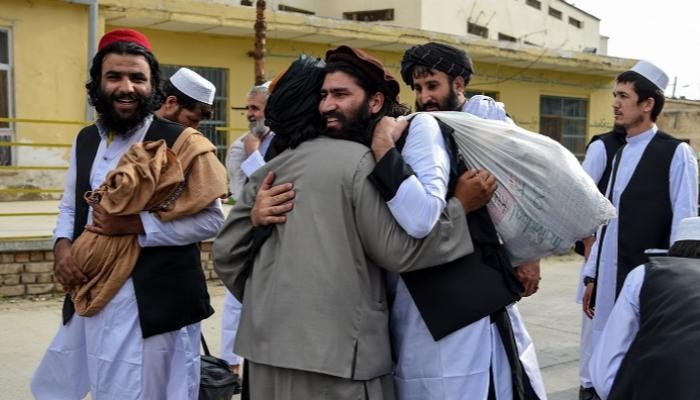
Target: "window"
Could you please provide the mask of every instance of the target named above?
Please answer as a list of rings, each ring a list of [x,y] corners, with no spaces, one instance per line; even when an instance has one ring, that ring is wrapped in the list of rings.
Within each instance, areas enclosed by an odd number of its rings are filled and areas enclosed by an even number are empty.
[[[571,17],[569,17],[569,24],[577,28],[582,28],[582,21],[579,20]]]
[[[541,96],[540,101],[540,132],[559,142],[568,149],[581,160],[585,153],[585,140],[587,125],[587,100],[585,99],[563,97],[545,96]]]
[[[216,91],[213,107],[213,115],[211,120],[202,121],[198,129],[203,134],[216,146],[217,156],[221,161],[225,163],[226,152],[228,147],[226,131],[217,131],[216,127],[223,127],[228,125],[227,95],[228,91],[227,69],[206,67],[186,66],[199,74],[214,84]],[[161,69],[162,75],[166,80],[177,71],[182,65],[167,65],[161,64]]]
[[[499,33],[498,36],[498,40],[501,41],[515,42],[517,41],[515,37],[501,33]]]
[[[294,12],[309,15],[314,15],[315,13],[311,11],[306,10],[285,5],[279,3],[278,8],[281,11]]]
[[[561,11],[551,7],[549,7],[549,15],[560,20],[562,19],[562,13]]]
[[[468,90],[464,92],[467,99],[475,95],[484,95],[490,97],[495,100],[498,101],[499,97],[499,93],[494,91],[486,91],[472,90]]]
[[[483,37],[483,38],[487,38],[488,36],[488,28],[474,23],[468,22],[468,33]]]
[[[10,31],[0,27],[0,118],[12,118],[12,87],[11,66]],[[8,122],[4,122],[0,121],[0,141],[5,142],[11,142],[13,138],[12,124]],[[12,147],[8,146],[0,146],[0,165],[5,166],[12,165]]]
[[[353,12],[343,12],[343,18],[347,20],[362,21],[368,22],[375,21],[394,21],[394,9],[382,9],[380,10],[359,11]]]
[[[526,0],[526,4],[530,6],[539,10],[541,9],[541,2],[537,0]]]

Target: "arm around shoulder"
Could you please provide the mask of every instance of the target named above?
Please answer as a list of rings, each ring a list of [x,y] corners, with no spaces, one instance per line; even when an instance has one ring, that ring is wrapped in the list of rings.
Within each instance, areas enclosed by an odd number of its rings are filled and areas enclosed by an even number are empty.
[[[250,215],[255,195],[255,186],[247,185],[241,199],[233,208],[214,241],[212,252],[214,268],[220,278],[225,285],[238,300],[242,302],[245,285],[249,273],[247,263],[251,249],[254,230],[251,220]]]
[[[471,241],[463,207],[457,199],[451,199],[429,235],[422,240],[415,239],[408,235],[393,218],[382,198],[367,178],[374,164],[371,153],[367,153],[360,163],[356,172],[353,185],[353,192],[358,230],[364,248],[368,256],[379,266],[393,271],[402,272],[443,264],[473,252],[473,245]]]

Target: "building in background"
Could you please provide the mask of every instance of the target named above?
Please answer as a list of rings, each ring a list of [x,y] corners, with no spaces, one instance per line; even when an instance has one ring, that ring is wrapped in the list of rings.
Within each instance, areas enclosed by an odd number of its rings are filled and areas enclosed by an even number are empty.
[[[471,35],[491,40],[525,44],[533,46],[601,54],[606,55],[608,38],[599,34],[599,19],[562,0],[375,0],[358,0],[351,2],[340,0],[268,0],[267,5],[275,10],[292,11],[329,18],[380,23],[390,25],[455,35]]]
[[[666,99],[664,108],[657,120],[657,124],[659,128],[674,135],[675,137],[687,141],[697,152],[700,148],[700,101],[695,100],[675,99]]]
[[[383,61],[397,75],[403,50],[430,40],[461,47],[472,57],[477,71],[467,93],[485,93],[506,103],[509,114],[524,128],[549,135],[581,157],[588,137],[612,127],[611,92],[614,77],[634,64],[635,60],[605,56],[606,39],[598,34],[598,19],[562,1],[508,0],[382,0],[343,2],[336,0],[268,0],[266,76],[271,79],[301,53],[322,57],[328,49],[345,44],[365,49]],[[60,194],[69,155],[68,147],[89,115],[84,87],[87,77],[90,20],[97,26],[97,35],[117,27],[132,27],[147,34],[167,77],[181,65],[195,70],[217,85],[214,119],[202,129],[223,153],[230,142],[247,129],[242,110],[247,90],[254,84],[253,60],[249,53],[253,50],[254,0],[221,0],[35,0],[29,1],[0,0],[0,118],[10,117],[10,121],[0,119],[0,140],[14,144],[0,148],[0,199],[39,198]],[[414,99],[409,87],[402,87],[401,99],[412,106]],[[96,17],[89,12],[90,5],[99,3]]]

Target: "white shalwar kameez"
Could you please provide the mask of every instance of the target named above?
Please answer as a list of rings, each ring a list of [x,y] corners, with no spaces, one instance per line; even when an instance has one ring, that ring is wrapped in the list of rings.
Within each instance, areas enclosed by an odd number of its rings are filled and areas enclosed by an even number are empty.
[[[392,274],[389,279],[389,291],[395,293],[391,314],[392,341],[398,358],[395,370],[395,380],[398,400],[483,400],[487,398],[489,385],[489,369],[493,365],[495,397],[501,400],[512,400],[512,384],[509,364],[497,329],[487,316],[437,341],[430,334],[411,296],[399,275]],[[419,238],[428,234],[444,208],[449,176],[449,158],[441,132],[435,119],[427,114],[419,114],[412,120],[402,154],[406,163],[410,165],[416,174],[402,182],[395,196],[387,203],[396,220],[410,235]],[[534,390],[541,399],[547,399],[534,347],[515,304],[507,307],[521,361]]]
[[[225,163],[230,179],[230,189],[234,200],[238,201],[244,186],[250,175],[261,166],[265,164],[264,155],[269,147],[275,135],[274,132],[269,132],[262,140],[258,149],[249,155],[245,152],[244,138],[252,133],[248,132],[247,134],[242,136],[235,141],[229,149]]]
[[[588,369],[588,364],[593,350],[591,341],[593,324],[590,318],[586,314],[582,312],[581,334],[579,364],[579,377],[580,385],[585,388],[589,388],[593,386]],[[607,165],[607,154],[605,146],[602,140],[597,140],[589,144],[583,161],[582,166],[585,171],[593,180],[597,185],[600,181]],[[576,300],[578,304],[581,304],[584,290],[583,281],[585,262],[581,266]]]
[[[591,379],[597,393],[602,400],[606,400],[609,394],[620,366],[639,330],[640,322],[640,292],[644,281],[646,269],[644,265],[637,267],[628,274],[626,279],[601,336],[602,340],[596,347],[589,364]]]
[[[112,399],[117,400],[141,399],[146,400],[171,399],[193,400],[198,398],[200,365],[199,359],[200,323],[191,324],[178,330],[143,338],[132,279],[128,279],[112,300],[93,317],[82,317],[75,314],[65,326],[61,324],[55,337],[43,357],[31,380],[31,391],[37,400],[68,400],[83,399],[90,391],[92,400]],[[149,212],[140,213],[145,232],[138,237],[141,247],[184,245],[201,241],[215,236],[223,222],[223,211],[219,199],[197,214],[163,223]],[[127,136],[115,136],[109,144],[106,130],[98,123],[101,139],[90,174],[90,185],[94,188],[101,184],[109,171],[115,168],[121,157],[132,145],[142,141],[152,121],[151,115]],[[76,160],[74,143],[53,241],[61,238],[72,238],[75,207]],[[90,210],[88,224],[93,219]]]
[[[673,215],[670,244],[675,241],[677,226],[682,219],[693,216],[697,216],[698,182],[697,160],[693,150],[686,143],[681,143],[676,149],[672,159],[669,174],[669,188]],[[618,240],[619,227],[617,217],[610,221],[607,227],[600,259],[598,276],[596,280],[597,290],[591,340],[591,348],[595,351],[601,333],[607,321],[614,304],[617,280]],[[627,186],[646,148],[658,130],[655,124],[650,130],[628,138],[622,154],[614,184],[610,198],[610,187],[608,187],[608,197],[615,207],[619,209],[620,196]],[[584,268],[584,276],[596,277],[596,262],[600,248],[600,230]],[[610,183],[614,179],[611,174]]]

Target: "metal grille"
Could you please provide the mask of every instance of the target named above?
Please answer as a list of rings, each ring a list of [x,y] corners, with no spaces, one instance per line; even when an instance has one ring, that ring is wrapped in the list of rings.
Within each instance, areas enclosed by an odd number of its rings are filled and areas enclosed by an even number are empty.
[[[224,127],[228,125],[228,118],[227,107],[228,99],[227,95],[228,91],[227,69],[219,68],[161,64],[161,70],[163,78],[167,79],[175,73],[180,67],[186,67],[196,72],[214,84],[216,88],[216,93],[213,106],[213,116],[211,120],[206,121],[202,121],[198,129],[202,133],[216,146],[217,152],[217,156],[224,164],[228,145],[226,131],[217,131],[216,127]]]
[[[540,132],[558,141],[573,153],[581,161],[585,153],[585,141],[587,122],[587,100],[583,99],[562,97],[546,96],[541,96],[540,105]]]

